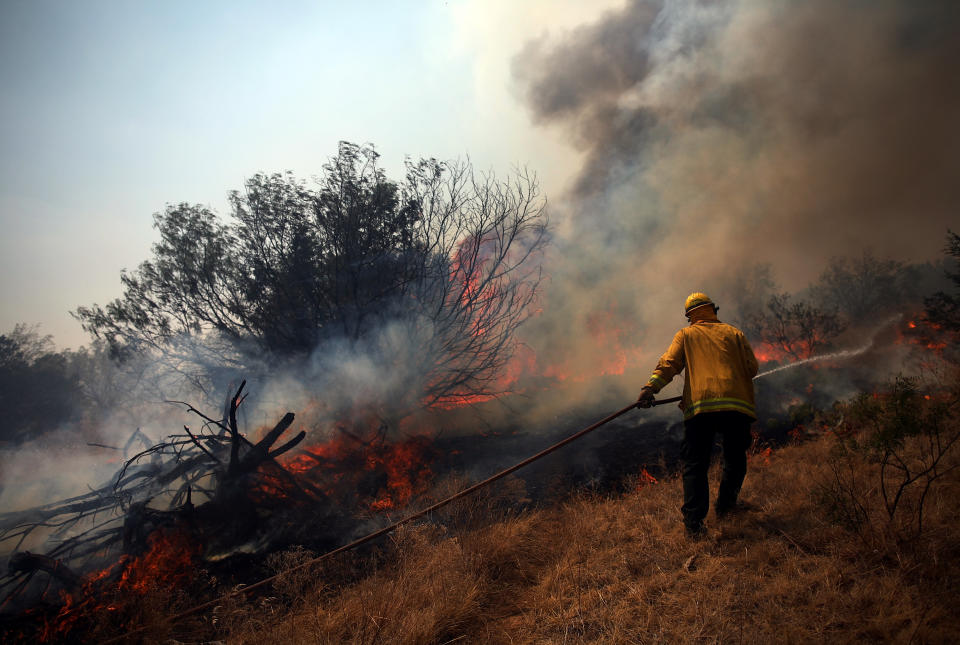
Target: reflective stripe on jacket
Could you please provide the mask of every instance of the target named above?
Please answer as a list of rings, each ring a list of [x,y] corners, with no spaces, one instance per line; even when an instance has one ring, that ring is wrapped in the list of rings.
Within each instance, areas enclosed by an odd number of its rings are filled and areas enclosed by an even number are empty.
[[[708,307],[703,314],[691,317],[691,324],[677,332],[668,350],[660,359],[647,385],[657,393],[685,368],[686,374],[683,392],[684,418],[689,419],[700,413],[729,410],[742,412],[756,419],[754,392],[752,379],[758,372],[758,363],[748,341],[739,329],[719,321]]]

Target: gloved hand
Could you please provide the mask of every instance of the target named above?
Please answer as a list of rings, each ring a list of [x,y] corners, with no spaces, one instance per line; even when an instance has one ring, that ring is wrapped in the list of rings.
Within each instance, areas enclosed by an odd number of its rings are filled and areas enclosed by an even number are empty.
[[[653,406],[655,399],[653,389],[648,386],[644,386],[641,390],[640,394],[638,398],[637,406],[641,408],[649,408]]]

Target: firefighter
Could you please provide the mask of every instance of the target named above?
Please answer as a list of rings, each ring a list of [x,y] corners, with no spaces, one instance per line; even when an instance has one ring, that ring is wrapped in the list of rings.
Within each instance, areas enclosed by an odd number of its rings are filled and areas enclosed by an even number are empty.
[[[641,390],[637,406],[647,408],[653,404],[655,395],[678,374],[686,369],[681,407],[684,415],[684,437],[681,450],[683,469],[684,502],[681,509],[688,537],[702,537],[705,533],[703,522],[709,509],[708,469],[716,432],[723,437],[723,474],[715,505],[716,516],[722,517],[734,510],[746,472],[746,452],[751,443],[750,425],[756,419],[753,380],[759,365],[744,334],[734,326],[718,321],[717,314],[719,309],[705,293],[695,292],[686,299],[685,313],[690,325],[677,332],[667,352],[661,357],[648,382]]]

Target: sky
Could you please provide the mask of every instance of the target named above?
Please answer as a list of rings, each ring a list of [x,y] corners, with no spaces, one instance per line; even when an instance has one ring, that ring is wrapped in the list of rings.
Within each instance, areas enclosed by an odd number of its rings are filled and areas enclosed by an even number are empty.
[[[555,130],[534,127],[511,80],[511,59],[529,38],[563,32],[618,3],[471,1],[265,2],[225,1],[148,3],[100,0],[3,0],[0,4],[0,128],[0,334],[19,323],[36,324],[62,348],[83,345],[89,339],[68,312],[81,305],[102,304],[121,295],[120,272],[146,260],[155,237],[151,217],[169,203],[201,203],[226,215],[226,195],[254,173],[290,170],[303,178],[317,174],[342,140],[376,145],[388,174],[399,177],[404,157],[470,158],[475,166],[504,174],[517,165],[535,169],[547,194],[561,192],[575,170],[577,153]]]

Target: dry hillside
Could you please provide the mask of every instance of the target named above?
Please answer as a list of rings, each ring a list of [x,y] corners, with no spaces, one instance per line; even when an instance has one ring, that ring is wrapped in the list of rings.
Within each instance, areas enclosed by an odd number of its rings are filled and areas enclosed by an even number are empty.
[[[378,549],[328,562],[280,579],[270,594],[244,600],[228,599],[212,613],[170,627],[159,619],[189,605],[192,598],[162,593],[124,613],[127,624],[148,624],[147,642],[312,643],[512,643],[851,642],[946,643],[960,639],[958,540],[960,481],[956,391],[926,395],[913,382],[900,380],[885,392],[868,395],[821,413],[794,433],[794,443],[775,449],[755,445],[742,498],[751,506],[723,522],[710,515],[708,538],[688,541],[679,520],[681,485],[676,476],[654,483],[640,476],[628,493],[609,496],[579,493],[553,507],[514,511],[524,488],[519,480],[509,480],[496,490],[445,511],[430,522],[399,530]],[[98,639],[123,630],[117,618],[106,618],[85,636]],[[292,550],[275,559],[273,566],[280,571],[314,555]]]

